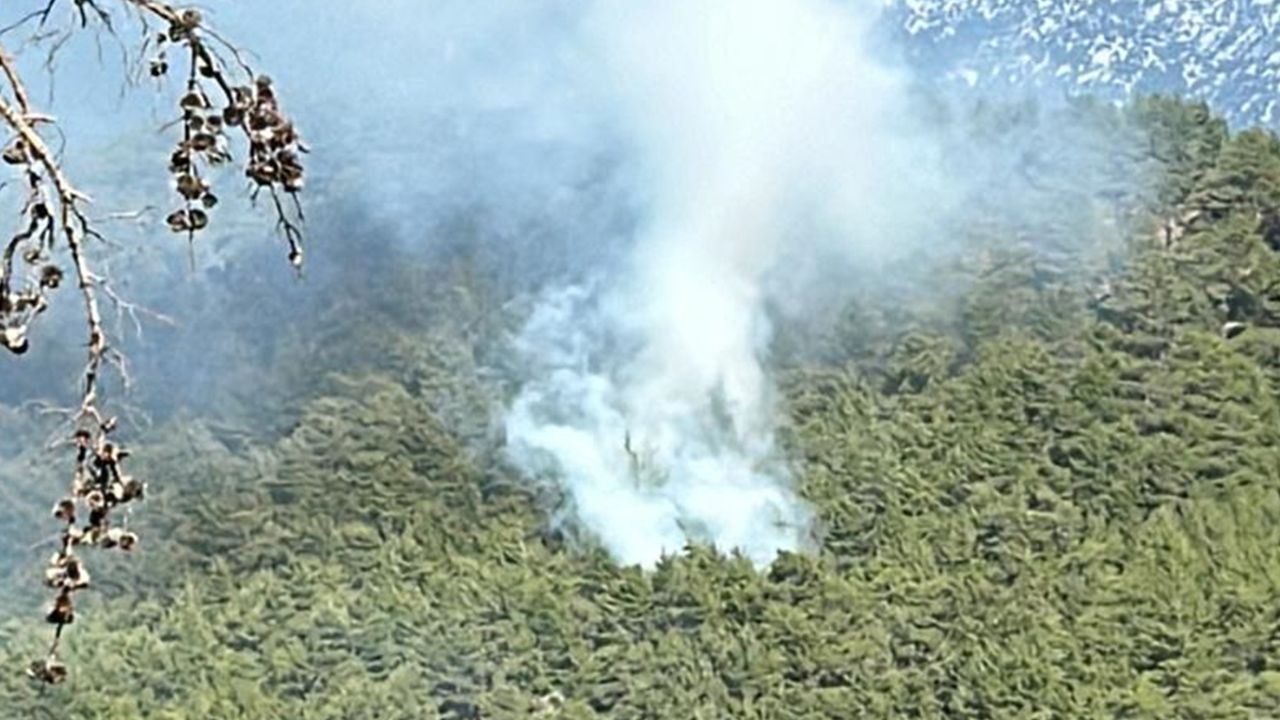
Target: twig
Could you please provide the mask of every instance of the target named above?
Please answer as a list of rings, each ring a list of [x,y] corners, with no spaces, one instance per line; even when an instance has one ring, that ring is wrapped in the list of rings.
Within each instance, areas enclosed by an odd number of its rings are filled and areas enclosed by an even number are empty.
[[[0,36],[20,27],[35,19],[39,18],[38,27],[43,27],[47,21],[49,16],[58,0],[49,0],[43,9],[33,11],[24,16],[10,25],[0,29]]]

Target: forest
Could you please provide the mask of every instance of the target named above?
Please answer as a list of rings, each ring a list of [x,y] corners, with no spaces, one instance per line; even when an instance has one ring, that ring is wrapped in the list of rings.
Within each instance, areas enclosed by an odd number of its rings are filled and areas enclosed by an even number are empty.
[[[375,218],[336,209],[312,231],[344,264],[312,306],[299,313],[288,294],[228,284],[192,304],[191,333],[245,292],[257,306],[208,339],[238,370],[197,392],[189,409],[149,414],[135,444],[135,471],[151,480],[146,501],[129,521],[145,542],[131,557],[95,556],[95,582],[65,653],[73,672],[61,686],[33,685],[22,671],[49,641],[40,617],[49,505],[61,476],[43,447],[51,423],[0,387],[0,607],[0,717],[9,718],[231,719],[564,718],[1158,718],[1255,720],[1280,716],[1280,137],[1263,129],[1234,130],[1201,103],[1151,96],[1119,109],[1098,103],[984,109],[976,122],[996,137],[1027,114],[1066,112],[1078,123],[1126,134],[1125,154],[1081,144],[1009,181],[1032,186],[1024,213],[982,212],[1001,203],[1000,187],[975,201],[979,221],[949,229],[962,251],[903,261],[899,272],[775,337],[768,364],[780,380],[781,443],[815,517],[812,545],[759,568],[741,555],[694,542],[648,570],[615,562],[588,534],[547,521],[564,499],[557,485],[524,478],[504,454],[495,416],[516,391],[509,363],[511,335],[526,318],[524,266],[465,220],[438,230],[453,240],[427,262],[382,237]],[[920,272],[950,279],[946,295],[913,296]],[[1090,167],[1091,183],[1067,187],[1053,169]],[[333,241],[359,238],[359,253]]]

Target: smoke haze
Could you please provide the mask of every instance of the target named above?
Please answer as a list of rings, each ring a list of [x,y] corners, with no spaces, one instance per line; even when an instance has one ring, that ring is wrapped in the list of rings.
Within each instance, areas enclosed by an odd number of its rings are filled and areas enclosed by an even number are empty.
[[[236,228],[227,238],[197,244],[197,273],[186,272],[186,248],[153,225],[116,229],[117,240],[142,250],[112,261],[116,272],[135,276],[129,297],[166,308],[184,327],[149,329],[150,346],[130,348],[142,392],[169,409],[222,395],[217,379],[237,363],[256,362],[292,322],[360,282],[367,256],[403,252],[424,263],[459,243],[477,248],[515,293],[536,298],[512,344],[520,385],[496,416],[505,429],[508,456],[530,480],[555,483],[568,502],[553,522],[584,529],[622,562],[649,565],[693,539],[740,551],[757,563],[811,544],[812,518],[776,438],[780,411],[769,353],[779,330],[877,282],[877,271],[912,254],[954,251],[953,226],[977,187],[1020,166],[1028,144],[1053,151],[1049,133],[1007,134],[979,143],[954,124],[943,133],[918,105],[917,81],[877,39],[873,4],[812,0],[692,0],[528,2],[489,0],[277,0],[262,3],[208,2],[211,20],[257,54],[256,64],[271,72],[312,146],[308,279],[294,284],[264,217],[247,218],[246,203],[225,202],[213,219]],[[141,128],[152,152],[105,171],[90,165],[84,183],[106,212],[167,200],[162,169],[169,139],[153,135],[172,97],[137,88],[120,101],[109,58],[100,72],[60,74],[55,101],[75,153],[112,157],[118,139],[106,127]],[[0,357],[0,399],[11,402],[45,393],[17,382],[35,364],[72,383],[80,360],[74,302],[57,298],[70,340],[36,346],[24,365]],[[93,43],[80,39],[61,63],[67,69],[95,63]],[[1019,187],[1001,185],[1001,204],[1016,206]],[[232,287],[237,302],[210,307]],[[158,178],[152,186],[110,178]]]
[[[772,332],[767,306],[817,278],[800,276],[796,269],[817,271],[816,257],[873,260],[919,240],[910,212],[913,199],[940,192],[937,161],[924,134],[911,129],[905,79],[866,51],[872,17],[826,0],[754,0],[738,2],[666,0],[640,4],[599,4],[587,15],[584,46],[602,72],[603,95],[634,158],[642,218],[635,243],[620,273],[593,285],[553,292],[534,315],[519,344],[525,357],[538,368],[514,404],[506,426],[513,456],[524,466],[562,478],[578,517],[622,562],[650,564],[694,538],[741,551],[757,563],[806,545],[810,518],[775,444],[775,391],[765,364]]]

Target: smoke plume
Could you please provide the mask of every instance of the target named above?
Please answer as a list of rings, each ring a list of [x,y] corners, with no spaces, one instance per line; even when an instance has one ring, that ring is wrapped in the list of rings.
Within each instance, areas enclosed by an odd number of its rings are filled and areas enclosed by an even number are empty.
[[[873,16],[827,0],[663,0],[594,6],[581,28],[583,52],[600,71],[601,94],[627,149],[642,220],[622,270],[594,282],[548,293],[518,343],[532,374],[505,422],[512,455],[523,467],[562,481],[572,512],[621,562],[649,564],[695,539],[742,552],[758,564],[806,545],[811,518],[776,444],[777,402],[767,363],[775,306],[786,307],[827,261],[877,261],[915,240],[922,226],[906,209],[928,193],[943,201],[932,147],[911,126],[906,79],[868,50]]]

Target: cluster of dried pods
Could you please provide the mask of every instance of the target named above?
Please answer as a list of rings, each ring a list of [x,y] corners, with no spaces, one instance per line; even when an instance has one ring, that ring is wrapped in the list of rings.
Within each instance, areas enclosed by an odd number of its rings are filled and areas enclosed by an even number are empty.
[[[262,189],[271,194],[279,225],[289,244],[289,260],[296,268],[302,264],[301,234],[279,197],[282,193],[292,198],[292,211],[300,220],[301,210],[295,196],[304,186],[304,170],[300,155],[308,151],[293,123],[282,111],[269,76],[255,75],[243,64],[240,69],[251,82],[237,85],[229,81],[226,67],[209,47],[201,33],[203,18],[199,12],[190,8],[177,15],[167,31],[154,38],[159,50],[150,62],[149,71],[153,77],[162,77],[170,71],[169,48],[180,45],[189,59],[186,88],[180,102],[182,134],[170,158],[169,170],[183,205],[167,215],[166,223],[173,232],[187,233],[190,238],[209,224],[208,211],[219,202],[207,179],[208,169],[226,164],[232,159],[227,132],[239,130],[247,139],[248,153],[244,174],[252,181],[255,197]],[[211,97],[209,83],[221,99],[217,103]]]
[[[0,155],[5,164],[21,167],[28,193],[22,209],[21,230],[9,239],[0,260],[0,346],[15,354],[23,354],[29,349],[28,332],[33,321],[49,307],[47,293],[58,288],[63,280],[63,271],[52,261],[51,254],[57,232],[57,227],[45,186],[46,180],[26,141],[19,136],[6,145]],[[24,279],[19,280],[14,262],[19,256],[27,268]]]
[[[77,549],[88,546],[132,550],[139,538],[113,521],[112,511],[144,497],[144,485],[121,470],[127,453],[109,439],[118,423],[99,411],[99,393],[104,359],[123,363],[108,341],[98,304],[99,290],[119,306],[128,306],[112,290],[106,279],[92,272],[84,241],[101,237],[81,208],[89,200],[72,186],[58,159],[42,138],[41,127],[53,120],[34,111],[16,66],[0,42],[0,121],[14,136],[0,151],[0,160],[18,169],[27,192],[18,230],[0,249],[0,346],[18,355],[28,351],[31,323],[50,306],[47,295],[65,281],[55,258],[59,252],[71,263],[84,306],[88,332],[88,354],[79,407],[71,412],[76,465],[70,496],[57,503],[53,514],[64,524],[60,548],[46,569],[46,583],[57,592],[45,619],[56,627],[48,655],[27,667],[31,678],[51,685],[64,681],[69,673],[57,654],[64,629],[75,620],[74,593],[89,586],[89,574]],[[182,206],[167,216],[167,226],[191,239],[209,224],[209,211],[219,202],[208,179],[210,169],[231,162],[234,136],[242,136],[247,147],[244,169],[255,198],[265,190],[273,204],[278,226],[288,243],[290,263],[302,266],[302,211],[296,195],[304,187],[301,155],[308,151],[291,120],[282,112],[270,79],[253,73],[238,50],[205,24],[201,13],[156,0],[118,0],[125,7],[138,13],[146,27],[158,20],[166,29],[162,32],[147,31],[143,54],[155,51],[148,70],[154,78],[168,75],[170,52],[182,53],[188,60],[185,87],[178,102],[182,135],[170,158],[169,169]],[[115,33],[101,0],[73,0],[82,27],[97,17],[108,31]],[[25,18],[43,27],[59,0],[53,0]]]
[[[123,526],[113,524],[111,514],[114,509],[143,498],[146,487],[141,481],[122,472],[122,464],[129,454],[107,439],[117,423],[109,418],[93,430],[81,429],[75,434],[76,466],[73,488],[74,496],[62,499],[53,508],[53,515],[66,525],[61,536],[61,547],[51,558],[45,573],[46,584],[58,592],[45,618],[56,627],[54,644],[46,658],[33,662],[28,669],[30,677],[53,685],[67,678],[67,668],[57,658],[57,645],[64,627],[75,621],[73,594],[90,586],[90,576],[76,550],[80,545],[132,551],[138,543],[138,536]],[[83,525],[78,524],[81,506],[88,510],[88,515]]]

